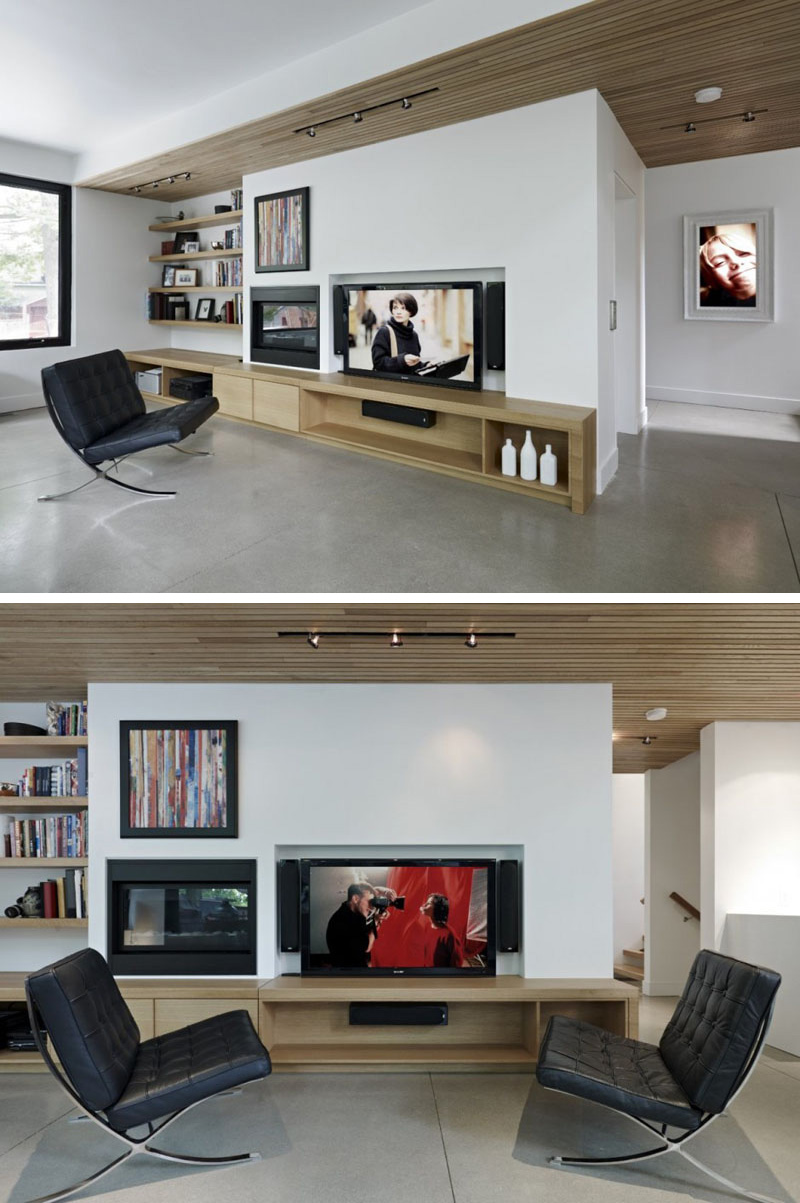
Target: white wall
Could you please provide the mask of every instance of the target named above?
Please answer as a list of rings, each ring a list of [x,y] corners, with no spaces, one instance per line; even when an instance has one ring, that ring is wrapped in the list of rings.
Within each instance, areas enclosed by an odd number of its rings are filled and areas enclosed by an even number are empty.
[[[694,753],[662,769],[647,772],[645,786],[645,976],[642,992],[649,995],[673,995],[682,992],[693,958],[700,949],[700,924],[668,897],[674,890],[693,905],[699,907],[701,894],[700,871],[700,753]]]
[[[72,334],[70,346],[4,350],[0,362],[0,414],[43,405],[40,375],[43,366],[116,347],[124,349],[145,348],[155,341],[145,315],[146,286],[152,282],[153,266],[148,264],[148,224],[164,209],[155,202],[83,189],[73,189],[73,255]],[[0,161],[4,172],[60,183],[71,183],[75,175],[75,157],[16,142],[0,141]]]
[[[800,946],[800,915],[728,914],[722,951],[739,959],[766,967],[779,969],[782,979],[777,995],[775,1011],[767,1040],[768,1044],[800,1057],[800,958],[797,953]]]
[[[89,944],[105,952],[105,858],[168,857],[258,857],[258,973],[271,977],[276,967],[274,866],[277,847],[389,849],[398,846],[429,849],[523,847],[525,949],[519,971],[528,976],[609,977],[612,969],[611,790],[611,691],[608,685],[93,685],[89,686],[91,835]],[[119,720],[155,717],[166,719],[236,718],[239,722],[239,839],[233,840],[172,839],[165,842],[119,838]],[[574,731],[581,730],[581,756],[575,756]]]
[[[623,948],[640,949],[645,923],[645,911],[641,901],[644,896],[644,872],[645,850],[644,831],[645,815],[644,774],[614,774],[612,785],[613,825],[613,894],[614,916],[614,963],[624,963]]]
[[[646,216],[647,222],[647,397],[738,408],[800,413],[800,377],[797,370],[797,330],[800,325],[800,292],[796,284],[800,271],[800,232],[796,218],[797,197],[800,192],[800,148],[775,151],[651,169],[647,172]],[[775,319],[774,323],[683,320],[682,216],[713,210],[774,208],[775,288]]]
[[[0,930],[0,971],[22,971],[43,966],[86,946],[86,932],[80,929],[4,928]],[[0,867],[0,914],[22,894],[29,885],[39,885],[44,878],[64,872],[37,869],[35,860],[28,860],[19,868]],[[0,735],[6,722],[23,722],[47,728],[45,703],[24,703],[0,702]],[[58,762],[63,757],[0,758],[0,781],[16,784],[24,769],[31,765],[41,765]],[[0,816],[0,834],[5,833],[8,815],[3,812]],[[14,817],[26,817],[23,799]],[[0,838],[0,857],[3,853],[3,843]]]

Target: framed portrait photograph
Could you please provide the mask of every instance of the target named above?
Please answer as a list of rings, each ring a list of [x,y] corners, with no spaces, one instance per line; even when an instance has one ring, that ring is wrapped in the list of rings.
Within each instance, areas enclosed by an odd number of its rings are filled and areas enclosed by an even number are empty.
[[[120,721],[120,757],[121,821],[120,834],[122,838],[234,838],[237,834],[237,721],[137,721]]]
[[[214,304],[213,298],[200,298],[197,303],[194,320],[199,321],[209,321],[213,320]]]
[[[304,271],[309,269],[309,187],[267,195],[255,198],[255,218],[256,272]]]
[[[200,242],[195,240],[195,241],[185,241],[182,248],[182,253],[186,254],[191,253],[198,253],[200,250]]]
[[[162,287],[171,287],[175,286],[175,278],[176,268],[172,265],[165,265],[162,272]]]
[[[772,209],[706,213],[684,217],[684,318],[694,320],[772,321],[774,316],[773,301]]]
[[[187,287],[192,287],[196,286],[197,276],[197,269],[176,268],[175,270],[174,281],[176,286]]]
[[[196,244],[195,250],[199,250],[199,232],[177,231],[175,237],[174,254],[180,254],[187,253],[187,244]]]

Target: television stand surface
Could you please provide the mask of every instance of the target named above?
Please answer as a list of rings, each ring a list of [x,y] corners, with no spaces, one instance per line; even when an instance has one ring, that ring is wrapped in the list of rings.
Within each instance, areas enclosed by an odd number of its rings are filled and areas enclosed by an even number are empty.
[[[277,1072],[532,1072],[547,1021],[552,1014],[563,1014],[591,1022],[624,1036],[638,1036],[638,989],[612,979],[526,979],[509,975],[487,978],[355,977],[351,978],[301,977],[285,975],[259,987],[259,1032]],[[350,1002],[445,1002],[449,1011],[447,1026],[349,1026]]]

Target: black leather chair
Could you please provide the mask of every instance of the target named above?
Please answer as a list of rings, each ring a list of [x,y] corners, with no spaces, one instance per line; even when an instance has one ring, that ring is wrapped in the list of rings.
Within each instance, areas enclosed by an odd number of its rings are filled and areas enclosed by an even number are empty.
[[[59,434],[78,458],[96,475],[76,489],[39,497],[40,501],[53,500],[66,496],[99,479],[147,496],[172,497],[176,492],[150,490],[129,484],[109,475],[123,457],[145,449],[166,444],[186,454],[205,455],[209,452],[189,452],[176,446],[218,410],[218,401],[211,396],[191,400],[148,413],[127,360],[119,349],[56,363],[42,370],[43,393],[49,414]],[[105,470],[97,466],[112,461]]]
[[[231,1092],[246,1083],[264,1078],[272,1071],[269,1054],[259,1040],[247,1011],[231,1011],[142,1042],[138,1028],[104,959],[93,949],[85,949],[46,967],[26,979],[26,994],[30,1020],[37,1046],[47,1065],[64,1090],[89,1117],[128,1146],[123,1154],[83,1181],[45,1197],[48,1203],[64,1198],[100,1178],[133,1155],[142,1153],[181,1164],[219,1166],[260,1159],[260,1154],[247,1153],[217,1158],[180,1155],[151,1146],[150,1141],[187,1109],[217,1094]],[[39,1028],[44,1027],[61,1067],[56,1065]],[[146,1135],[132,1136],[131,1131],[146,1124]]]
[[[777,973],[706,950],[698,953],[674,1013],[657,1046],[613,1034],[590,1024],[561,1016],[550,1018],[540,1049],[536,1075],[542,1086],[597,1102],[626,1115],[661,1139],[657,1147],[625,1156],[594,1158],[552,1157],[549,1162],[556,1165],[599,1165],[628,1164],[677,1151],[701,1170],[743,1196],[772,1203],[778,1202],[748,1191],[704,1165],[686,1151],[684,1145],[724,1112],[752,1072],[765,1040],[781,978]],[[668,1137],[667,1129],[677,1129],[681,1134]]]

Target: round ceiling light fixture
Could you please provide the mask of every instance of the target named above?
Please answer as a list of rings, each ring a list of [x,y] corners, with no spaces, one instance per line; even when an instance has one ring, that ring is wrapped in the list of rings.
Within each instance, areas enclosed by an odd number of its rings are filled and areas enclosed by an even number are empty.
[[[695,92],[695,101],[700,104],[710,103],[720,99],[722,95],[722,88],[717,86],[711,86],[702,88]]]
[[[655,707],[645,712],[645,718],[650,721],[659,721],[664,719],[667,717],[668,711],[666,707]]]

